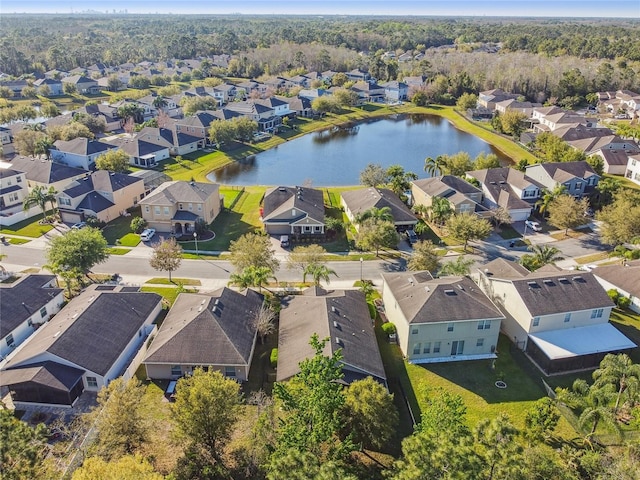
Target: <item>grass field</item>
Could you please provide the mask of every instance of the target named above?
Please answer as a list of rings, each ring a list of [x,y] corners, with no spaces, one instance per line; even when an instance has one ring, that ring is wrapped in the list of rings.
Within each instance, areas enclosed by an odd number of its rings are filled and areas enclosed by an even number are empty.
[[[42,225],[38,223],[41,219],[41,215],[17,223],[11,226],[2,226],[0,230],[0,234],[24,236],[24,237],[37,238],[52,230],[54,226],[50,224]]]
[[[172,285],[176,287],[180,285],[189,286],[201,286],[201,281],[197,279],[177,278],[172,278],[172,280],[162,277],[157,277],[149,280],[145,282],[146,284],[159,285]]]

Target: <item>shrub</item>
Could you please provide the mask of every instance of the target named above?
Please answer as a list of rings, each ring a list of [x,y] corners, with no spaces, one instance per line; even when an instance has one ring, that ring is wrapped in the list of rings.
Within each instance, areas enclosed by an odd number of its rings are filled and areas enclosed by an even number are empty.
[[[631,303],[631,299],[628,297],[620,295],[617,299],[616,301],[617,305],[620,309],[625,309],[629,307]]]
[[[387,323],[382,324],[382,328],[383,332],[387,335],[395,334],[396,332],[396,328],[394,324],[390,322],[385,322]]]
[[[613,302],[617,304],[620,294],[616,289],[609,289],[611,290],[607,290],[607,294]]]
[[[89,227],[98,228],[103,228],[106,224],[105,222],[98,219],[97,217],[90,216],[86,218],[86,223]]]
[[[135,233],[140,233],[145,227],[147,222],[141,217],[134,217],[131,221],[130,226],[131,230]]]
[[[273,369],[277,367],[278,357],[278,350],[277,348],[273,348],[270,355],[270,363]]]

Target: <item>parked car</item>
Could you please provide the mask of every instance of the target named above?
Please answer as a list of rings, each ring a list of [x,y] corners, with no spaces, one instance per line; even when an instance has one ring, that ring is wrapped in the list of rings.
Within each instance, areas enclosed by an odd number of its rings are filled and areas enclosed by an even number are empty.
[[[152,239],[155,234],[156,230],[152,228],[148,229],[145,229],[140,235],[140,237],[141,241],[146,242]]]
[[[290,244],[289,237],[288,235],[284,235],[280,236],[280,246],[283,248],[288,248]]]
[[[71,229],[75,229],[77,230],[85,228],[87,226],[86,222],[80,222],[73,225],[72,225]]]
[[[415,244],[418,240],[417,233],[416,235],[415,231],[410,229],[406,231],[406,234],[408,242],[411,245]]]
[[[593,217],[594,215],[594,210],[591,208],[587,208],[584,213],[584,216],[587,217]]]
[[[530,229],[536,232],[538,232],[542,231],[542,227],[540,226],[539,222],[527,220],[526,222],[525,220],[525,226]]]

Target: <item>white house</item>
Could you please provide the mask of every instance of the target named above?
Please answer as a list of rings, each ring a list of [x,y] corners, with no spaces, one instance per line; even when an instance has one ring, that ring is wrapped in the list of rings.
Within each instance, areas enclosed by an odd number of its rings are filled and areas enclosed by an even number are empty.
[[[640,259],[634,261],[626,262],[622,265],[607,265],[599,266],[592,271],[593,275],[605,290],[615,289],[622,295],[629,298],[631,302],[629,308],[635,312],[640,313]]]
[[[640,185],[640,155],[633,155],[628,157],[628,161],[625,174],[625,177],[636,183]]]

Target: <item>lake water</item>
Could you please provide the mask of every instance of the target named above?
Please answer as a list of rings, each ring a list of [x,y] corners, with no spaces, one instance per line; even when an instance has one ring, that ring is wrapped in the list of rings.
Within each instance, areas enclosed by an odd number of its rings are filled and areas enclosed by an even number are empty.
[[[209,174],[208,179],[214,182],[236,185],[290,185],[343,186],[359,184],[359,173],[370,163],[376,163],[386,167],[396,164],[402,165],[406,171],[414,172],[421,178],[429,176],[424,170],[424,158],[467,151],[473,159],[481,152],[498,154],[502,165],[511,164],[512,160],[479,138],[456,129],[449,121],[440,117],[420,115],[381,119],[361,124],[356,128],[312,133],[285,143],[240,162],[236,162]]]

